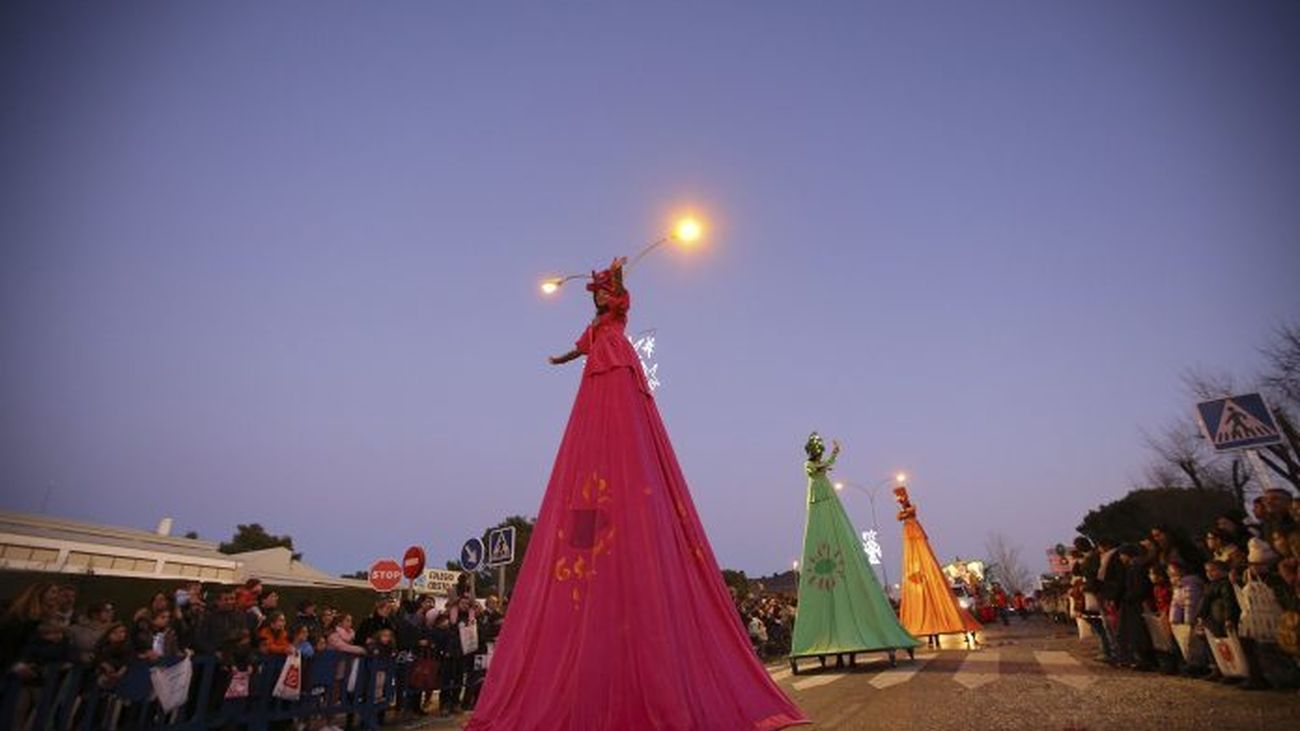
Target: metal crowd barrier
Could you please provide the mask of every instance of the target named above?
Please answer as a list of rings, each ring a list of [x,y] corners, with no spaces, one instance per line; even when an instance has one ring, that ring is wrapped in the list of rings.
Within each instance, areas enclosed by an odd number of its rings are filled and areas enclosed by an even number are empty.
[[[186,703],[166,714],[154,696],[150,670],[159,665],[135,660],[114,687],[101,689],[95,667],[81,665],[49,665],[41,668],[38,679],[24,679],[9,671],[0,683],[0,729],[18,731],[86,731],[162,729],[177,731],[233,728],[263,731],[273,722],[319,716],[350,716],[360,729],[378,729],[382,713],[394,703],[396,664],[392,658],[356,656],[325,650],[303,660],[301,692],[298,701],[285,701],[272,695],[286,658],[282,656],[265,656],[253,659],[247,697],[225,698],[228,677],[214,656],[196,656],[191,659],[193,669]],[[180,660],[174,660],[161,664],[170,667]]]

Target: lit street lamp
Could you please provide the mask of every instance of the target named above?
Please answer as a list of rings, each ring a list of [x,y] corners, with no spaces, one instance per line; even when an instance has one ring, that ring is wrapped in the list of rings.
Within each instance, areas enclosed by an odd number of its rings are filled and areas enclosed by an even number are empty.
[[[837,491],[841,491],[846,487],[851,487],[864,493],[868,496],[872,519],[873,531],[878,534],[878,524],[874,502],[879,489],[893,482],[899,485],[905,484],[907,477],[906,473],[900,471],[891,478],[886,478],[878,482],[874,486],[869,488],[850,481],[838,481],[834,483],[834,487]],[[887,567],[882,561],[880,564],[886,589],[890,586]]]
[[[625,266],[625,272],[629,272],[641,259],[660,246],[669,242],[675,242],[687,246],[692,244],[701,238],[704,232],[703,224],[696,218],[688,216],[678,220],[674,226],[672,232],[646,245],[637,254],[630,258]],[[571,274],[562,276],[548,278],[541,281],[540,288],[543,294],[550,295],[560,290],[564,284],[571,280],[587,277],[587,274]]]

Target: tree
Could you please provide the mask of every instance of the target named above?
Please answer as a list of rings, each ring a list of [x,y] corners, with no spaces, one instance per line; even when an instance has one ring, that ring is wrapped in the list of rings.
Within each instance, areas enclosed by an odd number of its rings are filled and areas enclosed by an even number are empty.
[[[521,567],[537,519],[516,515],[510,516],[493,526],[484,530],[480,538],[486,550],[490,550],[489,539],[491,532],[496,529],[511,526],[515,527],[515,546],[514,561],[505,566],[506,590],[511,589],[515,584],[515,580]],[[485,596],[490,593],[501,593],[498,584],[499,568],[487,566],[485,561],[475,573],[475,590],[478,596]],[[465,571],[458,560],[446,561],[446,570]]]
[[[192,530],[186,532],[183,537],[187,539],[198,540],[200,537],[197,531]]]
[[[293,551],[293,540],[289,535],[279,536],[269,534],[259,522],[250,524],[239,524],[231,541],[220,543],[218,551],[227,554],[235,554],[278,547],[283,547]],[[303,554],[295,552],[292,555],[293,560],[301,560]]]
[[[1146,444],[1157,456],[1160,464],[1176,468],[1179,479],[1167,472],[1159,473],[1162,479],[1186,480],[1187,486],[1199,489],[1203,489],[1212,485],[1217,487],[1220,483],[1214,462],[1214,458],[1196,426],[1186,420],[1175,423],[1159,435],[1145,434]],[[1167,483],[1155,483],[1159,486],[1179,486],[1176,481]]]
[[[1032,588],[1033,574],[1025,565],[1021,557],[1021,548],[1012,544],[1003,534],[993,533],[988,536],[985,546],[989,561],[986,573],[992,576],[1002,584],[1008,592],[1026,592]]]
[[[744,571],[740,571],[727,569],[722,569],[721,573],[725,584],[732,589],[734,596],[743,600],[750,594],[749,581]]]
[[[1077,529],[1080,533],[1093,539],[1109,538],[1118,542],[1136,542],[1148,536],[1152,527],[1162,524],[1185,537],[1196,537],[1211,526],[1216,517],[1223,514],[1240,514],[1240,504],[1231,492],[1218,489],[1204,489],[1163,487],[1132,490],[1121,499],[1102,505],[1087,514]]]
[[[1279,406],[1285,405],[1294,408],[1300,408],[1300,323],[1278,327],[1274,334],[1274,341],[1262,350],[1269,368],[1261,380],[1262,385],[1274,395]]]
[[[342,573],[341,578],[350,579],[369,580],[369,570],[359,570],[351,573],[343,574]]]

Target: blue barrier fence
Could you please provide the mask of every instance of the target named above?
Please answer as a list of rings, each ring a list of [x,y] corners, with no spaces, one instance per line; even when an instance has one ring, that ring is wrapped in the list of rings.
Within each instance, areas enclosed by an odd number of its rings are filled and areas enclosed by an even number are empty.
[[[394,703],[397,665],[391,658],[354,656],[327,650],[303,661],[301,691],[298,701],[286,701],[272,695],[286,660],[285,656],[266,656],[254,660],[246,697],[225,698],[231,673],[212,656],[191,658],[192,672],[186,704],[165,714],[155,696],[150,670],[160,665],[138,661],[131,664],[122,678],[109,689],[100,688],[95,668],[79,665],[49,665],[41,668],[37,678],[23,678],[10,671],[0,685],[0,729],[43,731],[96,731],[102,729],[164,729],[176,731],[234,728],[264,731],[272,722],[316,716],[350,716],[361,729],[378,729],[381,714]]]

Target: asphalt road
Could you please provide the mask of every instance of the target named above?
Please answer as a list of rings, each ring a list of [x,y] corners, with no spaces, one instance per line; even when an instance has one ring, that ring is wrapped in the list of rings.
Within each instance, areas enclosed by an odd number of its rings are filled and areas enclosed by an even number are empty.
[[[1042,619],[1012,620],[1011,627],[991,626],[981,635],[981,648],[971,651],[954,643],[953,649],[918,651],[916,660],[908,662],[904,655],[895,669],[884,660],[846,670],[833,669],[790,675],[787,665],[773,665],[768,668],[814,722],[813,729],[1024,729],[1074,731],[1300,729],[1300,693],[1271,691],[1250,692],[1217,683],[1113,668],[1095,660],[1096,646],[1079,642],[1072,626],[1054,625]]]
[[[898,666],[891,668],[884,655],[863,657],[855,668],[817,670],[815,662],[795,677],[786,663],[769,663],[769,672],[814,722],[810,729],[962,730],[996,731],[1022,729],[1041,731],[1215,731],[1300,729],[1300,692],[1246,691],[1218,683],[1113,668],[1095,660],[1096,645],[1079,643],[1073,627],[1054,625],[1042,619],[1012,620],[1011,627],[989,626],[982,635],[979,649],[969,650],[956,638],[945,638],[943,650],[919,650],[913,662],[900,653]],[[469,718],[463,715],[455,719],[432,719],[393,724],[394,728],[417,729],[457,728]]]

